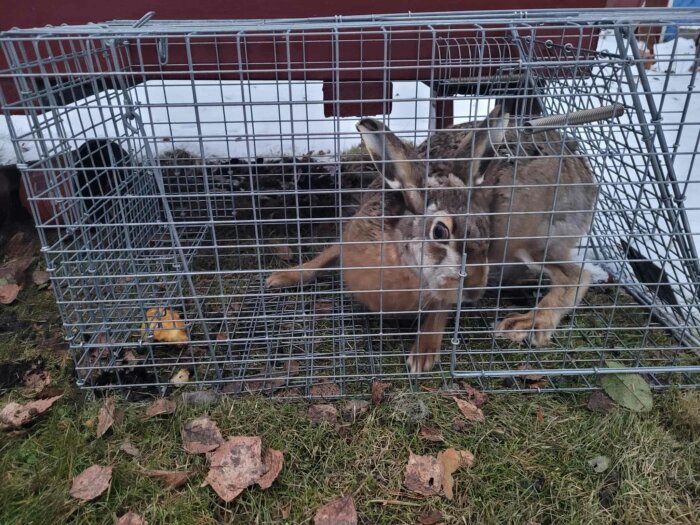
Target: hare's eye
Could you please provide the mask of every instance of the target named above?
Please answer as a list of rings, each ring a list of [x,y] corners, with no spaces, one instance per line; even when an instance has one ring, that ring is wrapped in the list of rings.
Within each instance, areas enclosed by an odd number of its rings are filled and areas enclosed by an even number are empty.
[[[445,241],[449,240],[450,236],[450,232],[448,227],[444,223],[440,221],[436,221],[433,226],[432,231],[432,238],[437,241]]]

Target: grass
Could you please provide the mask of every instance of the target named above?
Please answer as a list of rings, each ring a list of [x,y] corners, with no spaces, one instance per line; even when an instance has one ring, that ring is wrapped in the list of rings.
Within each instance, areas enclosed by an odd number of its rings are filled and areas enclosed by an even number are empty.
[[[439,509],[447,523],[578,524],[700,523],[700,391],[669,391],[655,395],[655,407],[649,414],[635,414],[619,408],[606,415],[587,411],[587,394],[493,395],[484,408],[486,422],[470,424],[462,431],[452,429],[458,410],[453,402],[433,394],[394,393],[391,398],[355,422],[347,423],[339,430],[329,425],[315,426],[306,418],[307,402],[290,403],[252,396],[230,396],[207,408],[180,404],[174,415],[146,420],[142,417],[148,401],[118,400],[125,417],[100,440],[94,436],[100,401],[77,391],[64,348],[55,343],[60,324],[52,294],[28,285],[14,304],[1,309],[0,318],[5,332],[0,334],[0,365],[11,363],[28,365],[40,359],[52,375],[54,385],[65,390],[65,396],[44,416],[20,434],[0,433],[0,525],[63,524],[109,524],[130,509],[142,514],[149,524],[310,524],[317,507],[342,495],[353,495],[361,524],[416,524],[419,513]],[[284,451],[285,467],[271,489],[249,488],[231,504],[224,504],[209,487],[201,486],[207,471],[206,457],[184,452],[179,431],[186,421],[205,413],[216,420],[224,436],[261,435],[264,445]],[[403,488],[403,473],[409,452],[434,455],[445,447],[471,450],[477,458],[473,468],[456,472],[455,499],[415,497]],[[93,502],[79,503],[68,495],[72,477],[94,463],[114,466],[111,489]],[[142,474],[145,469],[190,470],[194,474],[183,488],[171,492]],[[446,443],[428,443],[417,436],[421,421],[441,430]],[[587,462],[598,455],[609,456],[612,465],[605,473],[596,474]],[[0,389],[0,407],[9,401],[28,399],[19,388]],[[142,451],[140,458],[132,458],[119,449],[126,439]]]
[[[608,416],[586,411],[586,395],[494,395],[484,407],[486,422],[468,425],[463,431],[454,431],[451,424],[458,413],[453,402],[433,394],[398,393],[340,432],[331,426],[313,426],[306,417],[307,403],[288,403],[253,397],[225,397],[221,402],[206,408],[182,405],[173,416],[143,420],[146,402],[118,401],[125,412],[123,420],[101,439],[94,438],[96,417],[101,401],[89,398],[76,390],[59,354],[46,361],[58,385],[66,389],[66,396],[43,418],[21,435],[0,434],[0,524],[109,524],[129,509],[141,513],[150,524],[279,523],[310,523],[318,506],[341,495],[353,494],[362,524],[416,524],[418,513],[436,509],[443,513],[446,523],[580,524],[631,523],[699,523],[700,515],[700,391],[672,391],[657,395],[653,412],[639,415],[618,408]],[[261,435],[264,445],[285,451],[285,468],[271,489],[249,488],[231,504],[223,504],[210,488],[200,486],[206,475],[206,458],[185,453],[179,433],[185,421],[205,413],[216,420],[224,435]],[[402,488],[403,472],[410,451],[431,455],[449,446],[472,451],[477,458],[473,469],[457,471],[455,498],[416,498]],[[115,467],[110,491],[91,503],[79,503],[68,495],[71,478],[93,463]],[[141,473],[147,469],[187,469],[194,473],[187,486],[170,492]],[[23,348],[15,357],[34,358],[40,354],[35,342],[22,343],[20,334],[3,338],[3,360],[10,358],[7,347]],[[28,293],[14,307],[19,319],[30,314],[36,316],[43,292]],[[439,429],[447,440],[445,444],[424,442],[418,436],[420,419]],[[597,475],[587,463],[598,454],[611,458],[610,470]],[[119,450],[127,439],[143,452],[137,460]],[[20,389],[6,391],[0,402],[23,399]],[[290,513],[285,521],[281,511],[288,506]]]

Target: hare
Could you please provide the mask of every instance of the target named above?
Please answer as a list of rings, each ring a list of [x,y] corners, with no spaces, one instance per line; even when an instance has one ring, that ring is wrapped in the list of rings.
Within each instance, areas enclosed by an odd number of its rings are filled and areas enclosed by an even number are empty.
[[[458,301],[476,302],[490,285],[517,281],[526,275],[528,268],[541,267],[551,281],[551,289],[531,312],[510,315],[496,324],[496,333],[518,343],[528,338],[536,345],[546,344],[562,317],[578,304],[589,284],[590,275],[571,259],[571,249],[589,229],[598,188],[585,160],[575,155],[576,147],[554,132],[521,132],[508,128],[509,117],[498,105],[483,122],[466,124],[434,135],[429,142],[415,148],[404,143],[374,119],[363,119],[355,126],[380,175],[358,211],[344,227],[342,243],[328,247],[319,256],[298,267],[272,273],[266,283],[269,288],[286,287],[313,281],[319,271],[339,259],[346,287],[367,309],[377,312],[421,312],[422,322],[407,362],[412,373],[430,371],[438,357],[448,317]],[[517,143],[523,158],[500,157],[501,150]],[[463,255],[466,259],[466,274],[459,297],[460,271]],[[438,161],[421,161],[429,152]]]

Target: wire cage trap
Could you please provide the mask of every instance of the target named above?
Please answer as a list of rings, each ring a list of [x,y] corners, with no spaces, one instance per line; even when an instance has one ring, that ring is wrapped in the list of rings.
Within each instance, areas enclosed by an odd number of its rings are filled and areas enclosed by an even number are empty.
[[[489,390],[576,390],[596,388],[600,373],[643,372],[653,387],[696,386],[700,363],[699,262],[694,239],[700,219],[696,157],[700,128],[693,105],[698,103],[698,46],[682,25],[700,25],[700,11],[670,9],[456,13],[268,21],[124,21],[3,32],[0,40],[9,68],[2,72],[2,104],[74,359],[79,385],[88,388],[166,388],[177,383],[220,386],[226,392],[261,392],[275,396],[364,395],[372,379],[426,382],[448,387],[464,377]],[[268,286],[275,272],[306,263],[334,245],[336,265],[283,287]],[[503,319],[530,312],[554,312],[555,327],[528,326],[520,339],[509,337]],[[542,173],[556,209],[545,210],[538,184],[523,184],[526,170]],[[348,231],[371,210],[372,233],[359,241]],[[408,356],[427,339],[435,355],[417,366]],[[497,187],[509,204],[497,212],[481,193]],[[456,172],[470,173],[449,189],[434,176],[437,171]],[[493,245],[524,245],[509,261],[493,257]],[[349,275],[374,276],[379,280],[361,295]],[[455,199],[446,215],[429,200],[442,191]],[[475,252],[485,248],[484,279],[475,285]],[[517,238],[516,229],[534,221],[541,225],[533,238]],[[562,264],[577,271],[565,286],[556,274]],[[400,251],[417,253],[414,266],[392,256]],[[381,255],[350,265],[363,248]],[[435,281],[436,267],[450,268],[452,278]],[[682,36],[665,43],[662,34],[670,27]],[[412,220],[414,237],[396,233]],[[398,307],[391,307],[391,290],[399,290]],[[544,245],[540,259],[527,250]],[[494,182],[495,165],[507,175]],[[572,168],[592,177],[569,177]],[[505,234],[492,225],[506,220]]]

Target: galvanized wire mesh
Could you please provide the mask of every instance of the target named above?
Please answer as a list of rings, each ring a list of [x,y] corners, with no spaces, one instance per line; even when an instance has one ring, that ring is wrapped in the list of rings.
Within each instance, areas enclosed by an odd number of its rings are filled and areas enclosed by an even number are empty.
[[[31,204],[81,387],[165,388],[179,382],[292,397],[318,395],[329,382],[332,395],[364,394],[373,379],[447,385],[469,377],[488,390],[571,390],[595,388],[599,373],[643,372],[653,386],[697,386],[700,270],[695,240],[700,228],[700,178],[695,164],[700,128],[693,104],[699,103],[697,37],[683,26],[700,25],[700,12],[693,10],[462,13],[274,21],[125,21],[4,32],[0,40],[9,68],[1,73],[3,110]],[[265,288],[271,272],[300,264],[340,241],[340,253],[358,248],[345,237],[348,221],[373,194],[385,205],[397,196],[390,185],[372,182],[393,163],[369,157],[354,126],[360,116],[373,116],[421,154],[410,163],[423,175],[453,163],[440,141],[457,143],[497,105],[510,114],[505,140],[482,154],[481,171],[505,159],[515,173],[536,155],[551,160],[563,188],[567,161],[582,158],[598,182],[591,230],[579,235],[554,226],[555,214],[507,212],[512,222],[539,220],[547,246],[558,247],[567,235],[576,236],[579,298],[543,346],[509,341],[493,329],[506,316],[529,311],[554,289],[540,261],[522,257],[515,269],[517,279],[497,279],[514,261],[488,260],[490,279],[479,302],[439,305],[448,320],[436,329],[442,350],[433,368],[413,375],[406,361],[416,340],[430,335],[430,308],[421,300],[398,316],[384,308],[371,312],[351,295],[343,265],[320,272],[318,278],[283,289]],[[396,221],[412,214],[400,208],[396,218],[387,207],[377,221],[376,245],[390,246]],[[381,259],[364,269],[382,268],[388,280],[407,263]],[[471,262],[469,249],[457,264],[461,278],[450,286],[463,291]],[[474,191],[464,188],[462,218],[475,216],[468,204]],[[518,240],[487,231],[480,235],[489,242]],[[583,263],[593,276],[587,293],[581,279]],[[663,34],[670,27],[682,37],[664,43]],[[432,285],[422,279],[415,292],[424,296]],[[546,262],[555,266],[568,260],[549,256]],[[516,191],[517,182],[499,186]]]

